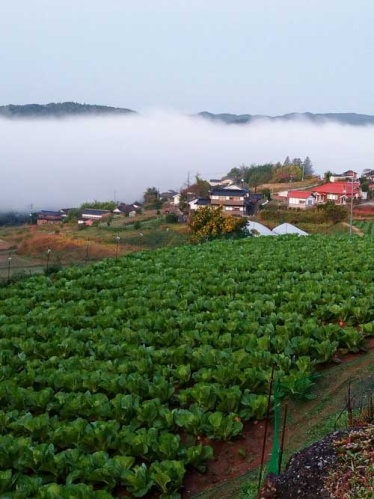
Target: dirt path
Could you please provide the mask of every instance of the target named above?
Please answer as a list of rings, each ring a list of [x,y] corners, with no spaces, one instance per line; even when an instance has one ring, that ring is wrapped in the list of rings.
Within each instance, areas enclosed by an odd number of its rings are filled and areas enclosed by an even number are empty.
[[[352,231],[356,233],[356,234],[360,236],[364,236],[365,234],[359,228],[352,225]],[[341,224],[349,228],[350,228],[350,224],[346,222],[342,222]]]

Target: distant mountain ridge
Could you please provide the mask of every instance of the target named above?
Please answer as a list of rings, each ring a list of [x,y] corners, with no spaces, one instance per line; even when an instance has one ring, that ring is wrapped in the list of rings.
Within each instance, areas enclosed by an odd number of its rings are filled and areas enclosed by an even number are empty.
[[[38,104],[16,105],[11,105],[0,106],[0,118],[40,118],[53,117],[58,118],[80,116],[134,115],[139,114],[131,109],[98,105],[82,104],[74,102],[63,102],[61,103]],[[191,116],[205,119],[210,121],[228,124],[249,124],[265,120],[273,122],[307,120],[313,123],[320,124],[327,122],[332,122],[347,125],[355,126],[374,125],[374,115],[351,113],[290,113],[278,116],[259,115],[222,113],[216,114],[205,111]]]
[[[341,124],[357,126],[370,125],[374,125],[374,116],[370,115],[353,113],[316,113],[316,114],[308,112],[302,113],[290,113],[279,116],[255,115],[245,114],[239,115],[227,113],[215,114],[205,111],[195,115],[211,121],[222,122],[228,124],[248,124],[264,120],[271,121],[284,121],[307,120],[319,124],[327,122],[332,122]]]
[[[43,105],[39,104],[13,105],[0,106],[0,117],[11,118],[19,118],[60,117],[92,115],[113,115],[136,114],[135,111],[128,109],[113,107],[98,105],[81,104],[73,102],[64,102],[62,103],[51,103]]]

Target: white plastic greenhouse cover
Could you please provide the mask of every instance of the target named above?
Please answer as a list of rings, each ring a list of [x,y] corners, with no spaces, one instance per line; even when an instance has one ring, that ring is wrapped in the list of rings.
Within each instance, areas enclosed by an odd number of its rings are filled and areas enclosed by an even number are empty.
[[[248,221],[246,227],[249,232],[255,231],[254,235],[274,236],[278,235],[262,224],[252,221]]]
[[[293,234],[304,235],[308,235],[308,233],[291,224],[287,223],[284,223],[274,228],[273,231],[274,232],[278,235]]]

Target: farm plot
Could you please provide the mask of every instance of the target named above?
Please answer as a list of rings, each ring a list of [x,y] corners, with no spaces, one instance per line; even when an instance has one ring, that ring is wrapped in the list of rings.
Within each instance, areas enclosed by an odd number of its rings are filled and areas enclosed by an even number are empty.
[[[0,289],[0,494],[18,497],[117,497],[125,494],[140,497],[152,494],[177,498],[186,469],[195,468],[202,473],[212,455],[212,448],[201,444],[201,437],[229,440],[240,435],[244,420],[259,419],[265,415],[269,375],[274,364],[284,393],[300,394],[307,389],[315,364],[329,361],[340,347],[355,352],[365,347],[365,337],[374,333],[374,271],[372,267],[374,244],[369,238],[283,237],[275,238],[253,238],[135,254],[116,260],[106,260],[86,268],[72,268],[49,277],[39,276]]]

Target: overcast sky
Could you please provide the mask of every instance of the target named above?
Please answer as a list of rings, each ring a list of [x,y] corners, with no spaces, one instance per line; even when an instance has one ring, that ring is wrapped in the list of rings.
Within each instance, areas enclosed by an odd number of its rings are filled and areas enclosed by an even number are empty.
[[[349,111],[374,114],[374,96],[372,56],[374,52],[374,2],[369,0],[72,0],[2,0],[0,8],[0,57],[2,68],[0,82],[0,105],[72,101],[125,107],[141,111],[155,106],[187,112],[209,111],[276,115],[294,111],[329,112]]]
[[[73,101],[83,103],[118,106],[140,111],[140,117],[21,121],[0,119],[0,170],[1,176],[0,209],[33,207],[37,209],[79,205],[84,201],[114,199],[130,202],[140,198],[147,187],[156,186],[161,190],[178,189],[198,172],[206,179],[223,176],[235,165],[284,161],[285,157],[311,157],[316,172],[322,174],[328,170],[339,172],[352,168],[359,172],[366,168],[374,168],[374,127],[347,127],[329,124],[318,126],[307,123],[264,123],[251,126],[227,126],[190,118],[183,114],[202,111],[278,115],[291,112],[352,112],[374,114],[374,68],[372,61],[374,50],[374,1],[368,0],[145,0],[0,0],[1,65],[0,105]]]

